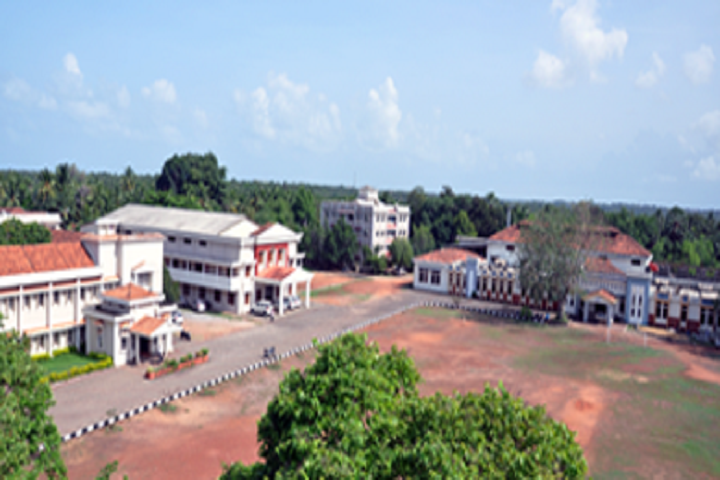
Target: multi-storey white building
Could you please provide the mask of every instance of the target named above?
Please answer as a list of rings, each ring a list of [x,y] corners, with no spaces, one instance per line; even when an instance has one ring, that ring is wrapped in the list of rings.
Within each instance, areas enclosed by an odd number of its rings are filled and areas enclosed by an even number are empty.
[[[303,235],[278,224],[270,224],[260,227],[243,215],[129,204],[103,217],[99,222],[114,222],[119,232],[126,234],[158,232],[165,236],[164,261],[172,278],[179,283],[184,302],[200,299],[208,303],[212,309],[239,313],[248,312],[256,300],[267,299],[278,302],[279,314],[283,314],[283,297],[297,294],[298,284],[305,285],[305,304],[309,306],[310,282],[313,276],[301,268],[304,255],[296,249]]]
[[[4,207],[0,209],[0,223],[11,219],[15,219],[25,224],[36,223],[46,227],[51,230],[59,229],[61,224],[61,219],[60,214],[41,211],[27,211],[20,207]]]
[[[127,356],[116,355],[113,346],[122,344],[110,329],[99,343],[95,337],[96,320],[88,317],[88,309],[109,297],[122,285],[146,292],[154,298],[162,299],[162,279],[163,237],[158,234],[118,235],[115,225],[109,223],[88,226],[85,234],[66,235],[63,241],[46,244],[15,246],[0,246],[0,312],[3,317],[3,329],[13,329],[30,338],[31,355],[52,354],[56,350],[74,346],[80,350],[105,352],[112,355],[117,364],[123,364]],[[128,317],[125,326],[130,329],[139,318]],[[156,308],[155,315],[163,313]]]
[[[320,213],[321,224],[331,227],[342,218],[355,231],[359,244],[368,248],[379,255],[388,255],[388,247],[395,238],[409,238],[410,222],[410,208],[399,204],[389,205],[380,201],[377,190],[366,186],[360,189],[358,198],[351,202],[339,201],[322,201]]]

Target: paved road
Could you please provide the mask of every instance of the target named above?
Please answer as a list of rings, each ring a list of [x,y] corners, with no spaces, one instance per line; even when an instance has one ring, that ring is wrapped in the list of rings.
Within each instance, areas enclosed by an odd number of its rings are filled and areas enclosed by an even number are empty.
[[[210,349],[210,361],[204,365],[185,370],[151,381],[143,380],[144,367],[127,366],[99,372],[72,379],[67,382],[53,386],[53,392],[57,403],[50,411],[61,434],[64,435],[104,419],[196,385],[259,360],[264,347],[275,346],[279,353],[317,338],[372,318],[397,310],[422,298],[434,298],[408,289],[395,295],[346,307],[330,306],[317,303],[309,310],[295,312],[270,323],[203,342],[194,342],[189,346],[185,343],[177,349],[179,353],[189,350],[196,351],[204,347]]]

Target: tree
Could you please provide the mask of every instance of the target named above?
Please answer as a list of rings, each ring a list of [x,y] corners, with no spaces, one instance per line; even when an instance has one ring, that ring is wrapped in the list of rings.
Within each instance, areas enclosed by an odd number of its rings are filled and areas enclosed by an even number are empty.
[[[52,236],[49,230],[45,227],[36,223],[25,224],[14,218],[0,223],[0,245],[21,245],[47,243],[51,242]]]
[[[292,210],[297,224],[304,227],[318,224],[318,213],[315,198],[311,191],[303,186],[298,189],[292,204]]]
[[[180,289],[179,285],[171,276],[166,266],[163,266],[163,292],[165,296],[166,301],[173,303],[178,303],[180,300]]]
[[[219,167],[217,157],[210,152],[203,155],[188,153],[180,156],[176,154],[165,162],[161,173],[156,182],[156,188],[160,191],[170,191],[178,195],[189,195],[195,197],[205,209],[210,209],[213,203],[217,205],[224,205],[226,190],[226,167]]]
[[[588,470],[581,449],[566,426],[549,418],[542,407],[529,407],[501,387],[495,390],[487,386],[483,394],[469,393],[464,395],[420,397],[417,388],[420,376],[407,353],[394,347],[387,353],[381,355],[376,344],[368,345],[366,335],[349,334],[319,348],[317,361],[303,372],[295,369],[288,373],[259,423],[258,438],[262,462],[247,466],[240,463],[227,467],[221,478],[225,480],[277,478],[584,478]]]
[[[350,225],[341,218],[330,230],[324,242],[324,253],[325,261],[330,268],[343,268],[353,266],[355,256],[359,250],[359,245],[355,233]]]
[[[41,380],[43,373],[40,366],[32,360],[29,354],[29,339],[19,336],[15,330],[0,334],[0,433],[0,478],[35,478],[44,473],[48,478],[65,478],[66,468],[60,454],[61,438],[51,417],[46,413],[54,404],[51,390],[47,382]]]
[[[521,237],[518,251],[520,284],[530,297],[539,302],[546,293],[548,302],[558,302],[558,318],[562,318],[564,301],[569,292],[578,285],[586,257],[586,252],[601,247],[597,240],[601,235],[593,235],[596,230],[591,223],[591,213],[587,204],[579,204],[573,210],[553,208],[539,212],[535,220],[523,223],[521,227]]]
[[[461,209],[455,217],[454,222],[454,232],[456,237],[460,235],[469,236],[473,237],[478,235],[474,225],[470,220],[466,211]]]
[[[406,270],[410,270],[412,268],[414,255],[412,246],[408,240],[404,238],[395,238],[389,247],[392,263],[397,267],[401,267]]]
[[[422,225],[413,230],[413,235],[411,239],[413,250],[416,255],[421,255],[435,249],[435,241],[430,229],[427,225]]]

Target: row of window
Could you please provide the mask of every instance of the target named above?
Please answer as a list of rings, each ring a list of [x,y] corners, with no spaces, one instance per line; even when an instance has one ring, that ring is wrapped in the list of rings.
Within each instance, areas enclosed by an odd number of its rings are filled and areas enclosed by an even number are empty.
[[[419,283],[429,283],[433,285],[440,285],[440,270],[430,270],[426,268],[419,268]]]
[[[240,277],[243,273],[246,278],[252,277],[252,266],[247,266],[243,268],[239,267],[232,268],[201,263],[202,262],[194,262],[176,258],[165,257],[165,265],[172,268],[184,270],[188,270],[193,272],[219,276],[224,277]]]
[[[259,252],[258,264],[262,267],[279,265],[277,266],[284,266],[286,260],[285,256],[287,251],[283,248],[277,249],[274,248],[270,250],[264,250]]]
[[[26,294],[23,295],[23,302],[24,308],[29,309],[35,307],[44,307],[48,292],[42,292],[44,293]],[[62,301],[66,304],[72,302],[73,290],[66,290],[64,291],[54,291],[52,296],[53,300],[53,305],[60,305]],[[85,301],[87,297],[92,298],[97,296],[98,290],[97,286],[91,287],[84,287],[80,289],[80,300]],[[6,305],[9,310],[14,310],[16,305],[16,297],[11,297],[6,299],[0,299],[0,312],[5,310]]]
[[[205,300],[214,301],[221,304],[224,300],[229,305],[234,306],[237,299],[237,294],[234,292],[226,292],[218,290],[207,289],[203,287],[198,287],[198,299]],[[188,284],[182,284],[182,292],[183,296],[188,297],[191,295],[191,286]],[[249,293],[245,293],[243,305],[249,305],[251,298]]]
[[[700,316],[700,322],[704,325],[710,325],[713,323],[714,313],[714,309],[711,307],[701,307]],[[657,319],[668,319],[669,302],[662,302],[658,301],[656,304],[655,314]],[[680,321],[688,321],[688,304],[682,304],[680,310]]]
[[[202,239],[197,240],[193,240],[193,239],[188,237],[184,237],[182,240],[184,245],[192,245],[196,243],[198,245],[202,247],[206,247],[207,245],[207,241]],[[174,236],[168,236],[167,239],[169,243],[177,243],[178,239]]]

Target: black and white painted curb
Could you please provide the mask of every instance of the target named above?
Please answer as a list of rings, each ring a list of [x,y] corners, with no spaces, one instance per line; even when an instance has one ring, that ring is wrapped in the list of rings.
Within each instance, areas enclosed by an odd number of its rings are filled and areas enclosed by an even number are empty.
[[[289,357],[312,349],[318,346],[332,341],[344,334],[361,330],[409,310],[421,307],[433,307],[451,309],[458,309],[503,318],[520,319],[520,312],[491,309],[485,309],[464,305],[458,306],[449,302],[431,301],[423,301],[409,304],[384,315],[361,322],[315,340],[293,348],[272,358],[266,358],[192,387],[105,419],[64,435],[62,441],[67,442],[99,429],[106,428],[125,420],[158,407],[162,405],[215,386],[230,380],[247,374],[260,368],[269,366]],[[541,316],[535,315],[532,319],[537,322],[543,321]]]

